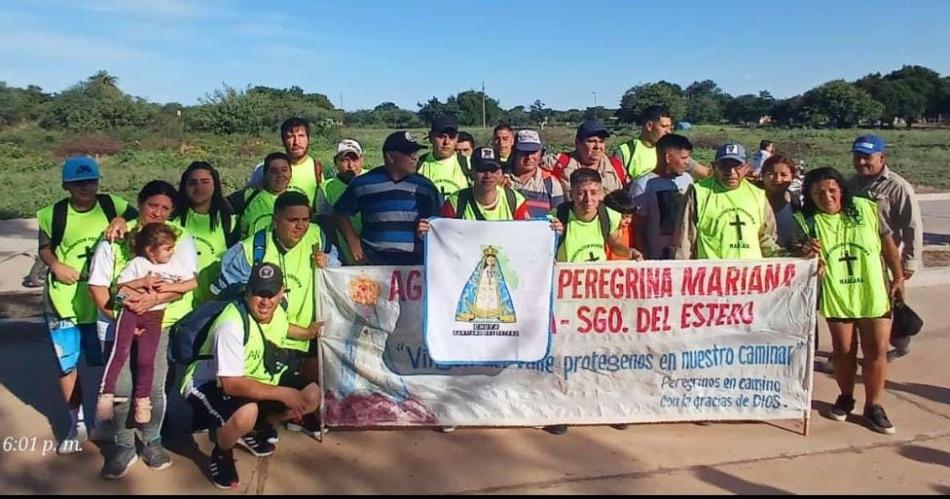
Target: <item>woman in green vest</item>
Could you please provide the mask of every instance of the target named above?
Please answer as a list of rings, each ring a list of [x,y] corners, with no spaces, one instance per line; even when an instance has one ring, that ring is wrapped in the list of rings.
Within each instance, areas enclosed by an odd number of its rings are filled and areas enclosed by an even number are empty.
[[[805,176],[803,191],[806,195],[801,212],[795,214],[798,231],[797,238],[806,255],[820,257],[821,273],[820,311],[827,321],[833,342],[834,373],[841,392],[834,405],[824,416],[843,422],[855,407],[854,392],[857,364],[857,346],[859,338],[863,356],[862,373],[866,396],[863,415],[873,430],[891,435],[896,431],[880,403],[886,381],[887,353],[891,324],[890,316],[891,299],[902,301],[904,292],[900,255],[887,225],[881,219],[875,202],[852,196],[841,174],[833,168],[827,167],[811,171]],[[882,262],[882,256],[891,276],[890,284]]]
[[[198,276],[198,286],[194,293],[194,303],[196,307],[211,298],[210,286],[220,272],[220,261],[227,249],[238,241],[236,222],[229,205],[223,195],[219,173],[210,163],[197,161],[190,164],[181,176],[176,203],[176,212],[172,218],[172,222],[187,230],[194,240],[197,252]]]

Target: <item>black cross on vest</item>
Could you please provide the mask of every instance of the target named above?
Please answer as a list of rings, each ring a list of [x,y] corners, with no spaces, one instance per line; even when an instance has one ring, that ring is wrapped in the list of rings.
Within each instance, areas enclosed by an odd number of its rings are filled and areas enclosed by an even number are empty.
[[[590,262],[599,261],[599,257],[595,256],[593,252],[591,250],[589,253],[589,258],[585,261]]]
[[[95,252],[95,246],[93,245],[91,246],[87,246],[82,256],[84,262],[80,274],[80,280],[83,281],[88,280],[89,269],[91,265],[91,258]]]
[[[743,241],[742,231],[742,227],[748,223],[741,221],[737,212],[734,221],[729,223],[730,226],[734,226],[736,229],[736,233],[738,241]]]
[[[845,262],[847,266],[848,272],[849,277],[853,277],[853,262],[857,260],[857,257],[854,256],[847,252],[846,251],[843,257],[839,258],[839,262]]]

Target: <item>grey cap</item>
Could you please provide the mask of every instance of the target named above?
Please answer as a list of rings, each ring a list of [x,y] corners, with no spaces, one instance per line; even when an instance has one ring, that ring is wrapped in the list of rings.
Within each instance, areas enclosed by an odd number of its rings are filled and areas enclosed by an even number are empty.
[[[747,156],[746,149],[741,144],[734,142],[728,142],[719,147],[716,152],[715,159],[717,162],[724,159],[731,159],[739,162],[740,163],[745,163]]]

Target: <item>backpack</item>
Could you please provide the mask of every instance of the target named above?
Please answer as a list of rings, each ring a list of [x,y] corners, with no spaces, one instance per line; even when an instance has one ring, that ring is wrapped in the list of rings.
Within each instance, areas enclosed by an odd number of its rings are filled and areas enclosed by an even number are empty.
[[[563,227],[563,232],[558,240],[557,249],[559,250],[566,240],[569,226],[569,217],[572,205],[572,202],[563,202],[557,208],[556,217],[561,223]],[[601,232],[605,242],[610,238],[610,220],[605,206],[602,203],[598,208],[597,215]]]
[[[50,242],[50,249],[55,251],[56,247],[61,244],[65,233],[68,214],[68,210],[69,198],[58,201],[53,207],[52,224],[52,232]],[[116,208],[113,199],[108,194],[97,194],[96,198],[103,211],[108,224],[117,216]],[[124,215],[128,214],[127,211]]]
[[[213,358],[213,354],[200,354],[201,349],[207,339],[211,326],[229,304],[234,303],[238,309],[242,318],[245,343],[249,334],[249,320],[247,308],[242,299],[230,300],[210,301],[203,304],[196,309],[190,312],[171,327],[169,340],[170,344],[170,358],[175,362],[182,365],[188,365],[199,360],[207,360]]]
[[[471,206],[475,219],[479,221],[484,221],[485,219],[477,204],[474,199],[472,187],[460,191],[457,202],[456,218],[461,219],[464,215],[466,208]],[[517,209],[516,203],[517,199],[515,193],[511,188],[505,187],[504,189],[506,199],[512,220]]]
[[[564,178],[564,171],[568,165],[571,158],[570,153],[563,152],[558,155],[557,161],[550,174],[564,181],[569,181],[569,178]],[[620,160],[613,156],[608,156],[610,163],[616,174],[621,185],[622,186],[626,185],[628,180],[628,176]]]
[[[620,152],[622,153],[624,146],[628,146],[629,152],[626,163],[623,164],[623,166],[628,173],[635,153],[638,141],[636,137],[634,139],[628,142],[622,143],[619,147]]]

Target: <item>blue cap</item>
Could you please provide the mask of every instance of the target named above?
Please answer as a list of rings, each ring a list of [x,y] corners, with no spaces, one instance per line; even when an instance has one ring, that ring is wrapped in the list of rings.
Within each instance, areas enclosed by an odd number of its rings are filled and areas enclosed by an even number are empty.
[[[741,144],[733,142],[728,142],[719,147],[716,152],[715,159],[717,162],[724,159],[730,159],[735,160],[741,163],[745,163],[747,157],[745,148]]]
[[[87,156],[76,156],[67,158],[63,166],[62,178],[62,182],[65,183],[89,180],[97,180],[101,178],[98,164],[95,159]]]
[[[886,147],[884,140],[882,138],[875,135],[865,135],[855,139],[852,146],[852,152],[869,155],[884,152]]]
[[[577,131],[576,138],[582,140],[586,139],[593,136],[600,136],[603,138],[609,137],[609,133],[604,124],[597,120],[590,119],[584,121],[579,127]]]

